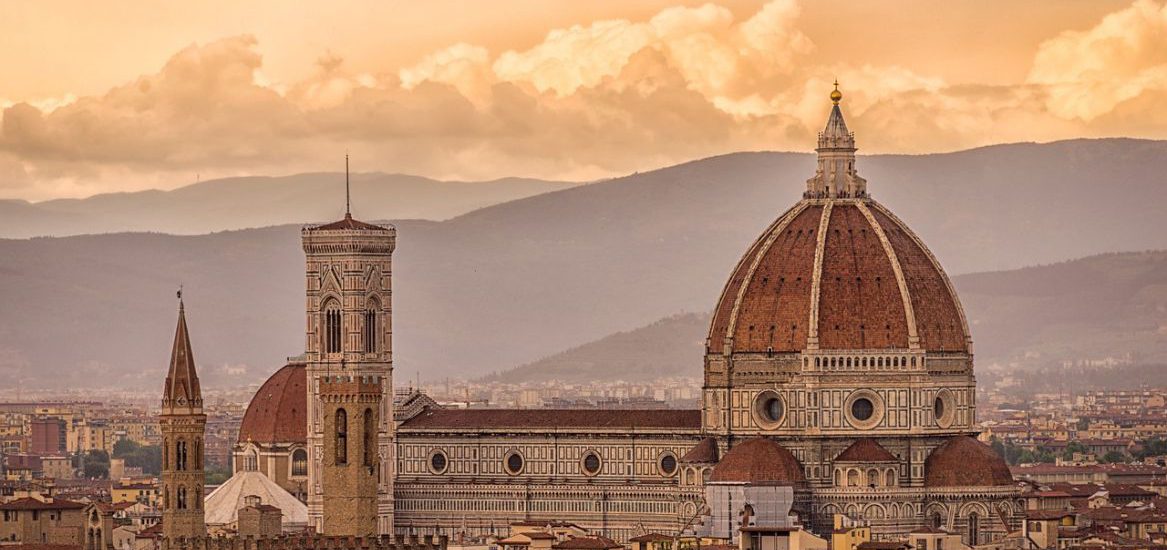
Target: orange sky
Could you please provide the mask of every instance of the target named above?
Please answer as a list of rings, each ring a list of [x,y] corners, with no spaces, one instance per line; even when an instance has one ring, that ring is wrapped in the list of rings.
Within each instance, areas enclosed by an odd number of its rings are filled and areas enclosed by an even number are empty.
[[[863,152],[931,152],[1003,142],[1106,136],[1167,138],[1167,11],[1162,0],[1118,1],[977,2],[871,1],[646,1],[376,2],[361,0],[290,4],[273,0],[178,2],[52,0],[0,5],[0,198],[42,199],[185,185],[197,177],[335,170],[346,149],[352,151],[355,169],[406,172],[445,178],[489,178],[513,175],[573,179],[609,176],[736,150],[809,150],[826,113],[829,82],[837,77],[843,85],[845,111]]]

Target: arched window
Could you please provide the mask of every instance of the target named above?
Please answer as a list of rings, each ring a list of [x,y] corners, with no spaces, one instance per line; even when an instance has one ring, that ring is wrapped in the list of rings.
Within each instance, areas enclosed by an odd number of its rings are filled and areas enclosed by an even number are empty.
[[[842,477],[840,468],[834,471],[834,482],[835,486],[842,486]]]
[[[858,470],[854,469],[849,469],[847,476],[847,486],[856,487],[861,486],[860,478],[860,474]]]
[[[197,438],[194,443],[194,466],[196,470],[201,469],[202,467],[202,452],[201,443]]]
[[[162,448],[163,452],[162,461],[162,470],[168,470],[171,468],[170,461],[170,442],[168,438],[165,438],[163,444]]]
[[[347,414],[344,408],[336,410],[335,417],[335,465],[341,465],[347,464]]]
[[[181,440],[176,443],[175,454],[176,470],[181,471],[185,471],[187,465],[186,458],[187,460],[186,442]]]
[[[324,340],[323,351],[326,353],[340,353],[342,349],[342,313],[339,302],[334,299],[329,299],[324,306],[324,325],[323,336]]]
[[[176,491],[177,495],[177,504],[176,509],[183,510],[187,508],[187,502],[186,497],[187,495],[185,487],[180,486]]]
[[[373,466],[377,454],[376,443],[376,429],[373,412],[370,408],[366,408],[363,414],[363,456],[362,464],[367,467]]]
[[[875,469],[869,469],[867,472],[867,484],[871,487],[876,487],[879,483],[879,472]]]
[[[885,485],[890,486],[895,486],[897,482],[896,479],[896,474],[894,469],[888,469],[885,473]]]
[[[940,529],[942,525],[942,519],[940,511],[933,511],[931,518],[931,525],[933,529]]]
[[[307,454],[305,449],[297,449],[293,451],[291,459],[291,476],[307,476]]]
[[[365,322],[364,331],[364,351],[367,353],[374,353],[378,351],[378,333],[379,305],[375,299],[370,299],[366,307],[364,318]]]
[[[974,511],[969,513],[968,518],[968,544],[971,546],[976,546],[979,542],[979,514]]]

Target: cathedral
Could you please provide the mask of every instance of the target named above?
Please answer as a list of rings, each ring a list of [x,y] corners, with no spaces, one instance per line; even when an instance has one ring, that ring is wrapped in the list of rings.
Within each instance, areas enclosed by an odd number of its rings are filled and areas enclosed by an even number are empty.
[[[919,237],[868,193],[867,181],[857,174],[855,136],[847,129],[836,88],[826,126],[818,136],[818,164],[800,200],[779,216],[742,255],[716,302],[705,348],[703,397],[700,410],[445,409],[418,393],[394,406],[392,355],[392,257],[396,237],[394,227],[360,222],[347,213],[340,222],[304,227],[306,349],[264,383],[248,407],[234,453],[234,477],[206,498],[208,525],[191,526],[192,508],[202,514],[200,486],[186,478],[201,472],[201,399],[188,344],[177,343],[164,398],[165,472],[168,535],[195,536],[238,520],[241,500],[253,491],[282,504],[285,531],[304,528],[327,536],[426,535],[503,535],[514,522],[568,522],[622,542],[644,533],[722,532],[751,505],[740,497],[753,488],[782,488],[799,525],[826,537],[839,517],[868,522],[874,539],[901,539],[912,530],[938,528],[957,533],[970,545],[991,542],[1018,528],[1024,507],[1005,461],[977,440],[972,343],[962,306],[947,275]],[[185,340],[185,321],[180,310],[179,336]]]

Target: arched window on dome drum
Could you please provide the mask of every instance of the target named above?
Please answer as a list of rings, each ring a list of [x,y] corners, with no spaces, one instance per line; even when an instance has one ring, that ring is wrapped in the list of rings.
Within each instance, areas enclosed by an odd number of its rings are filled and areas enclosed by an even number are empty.
[[[364,351],[367,353],[374,353],[378,351],[378,335],[379,305],[376,299],[369,299],[364,316]]]
[[[376,429],[373,412],[370,408],[366,408],[363,414],[363,428],[362,432],[363,442],[363,451],[362,464],[367,467],[372,467],[377,453],[376,444]]]
[[[334,299],[330,299],[324,304],[323,351],[326,353],[340,353],[342,350],[342,313],[339,302]]]
[[[307,476],[307,454],[305,449],[297,449],[292,452],[291,467],[291,476]]]
[[[335,414],[335,439],[334,443],[335,449],[335,465],[343,465],[347,464],[347,414],[344,408],[337,410]]]

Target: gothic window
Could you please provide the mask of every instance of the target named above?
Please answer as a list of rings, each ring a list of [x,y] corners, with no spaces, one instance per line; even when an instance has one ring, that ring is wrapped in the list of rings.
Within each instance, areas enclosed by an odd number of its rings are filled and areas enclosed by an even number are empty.
[[[367,353],[374,353],[378,351],[378,333],[379,305],[375,299],[370,299],[366,307],[365,315],[364,338],[364,351]]]
[[[939,511],[932,512],[931,520],[931,524],[932,528],[936,529],[940,529],[942,524],[942,520],[941,515]]]
[[[973,547],[979,543],[979,515],[975,512],[970,512],[968,516],[968,544]]]
[[[194,466],[196,470],[201,469],[202,467],[202,450],[200,441],[196,439],[194,443]]]
[[[170,442],[168,438],[164,440],[163,445],[162,468],[164,470],[169,470],[171,466],[170,465]]]
[[[347,464],[347,414],[345,409],[338,409],[335,414],[335,465],[342,465]]]
[[[187,507],[187,502],[186,498],[187,494],[185,487],[180,486],[176,491],[177,495],[177,504],[176,508],[180,510],[185,510]]]
[[[342,313],[339,302],[334,299],[329,299],[324,306],[324,328],[323,335],[324,343],[323,348],[325,353],[340,353],[342,350]]]
[[[175,470],[181,471],[185,471],[187,465],[186,458],[187,460],[186,442],[181,440],[176,443],[175,452],[175,459],[176,465]]]
[[[376,429],[373,412],[370,408],[366,408],[363,414],[363,429],[362,433],[363,441],[363,457],[362,464],[367,467],[373,466],[377,452],[376,445]]]
[[[307,476],[307,454],[305,449],[297,449],[293,451],[291,459],[291,476]]]

